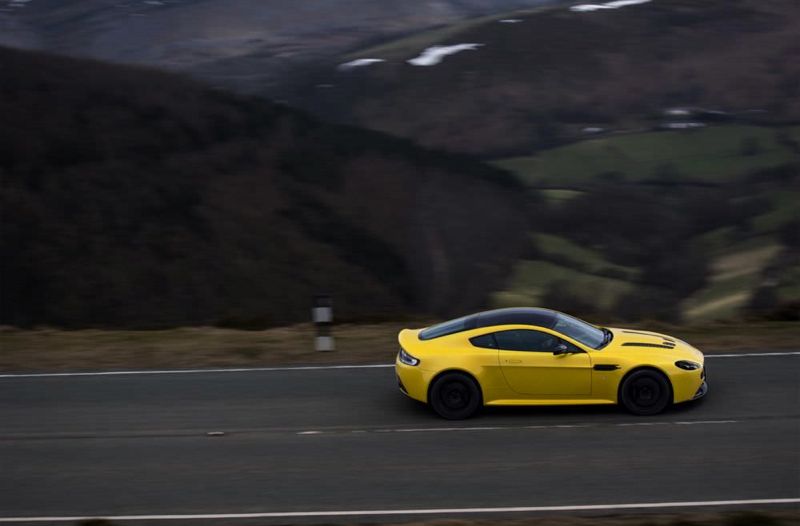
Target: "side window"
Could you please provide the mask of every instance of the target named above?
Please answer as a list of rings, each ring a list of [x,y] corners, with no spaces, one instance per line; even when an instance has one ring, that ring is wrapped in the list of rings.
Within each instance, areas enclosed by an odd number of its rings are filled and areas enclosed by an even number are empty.
[[[580,349],[580,348],[569,342],[565,340],[561,339],[560,340],[559,344],[560,343],[565,345],[570,353],[576,354],[577,353],[583,353],[586,352]]]
[[[490,333],[485,335],[477,336],[470,339],[470,341],[474,346],[484,348],[497,349],[497,344],[495,340],[494,335]]]
[[[517,329],[515,330],[502,331],[494,333],[497,345],[500,349],[507,350],[542,352],[552,352],[560,342],[560,338],[546,333],[533,330]]]

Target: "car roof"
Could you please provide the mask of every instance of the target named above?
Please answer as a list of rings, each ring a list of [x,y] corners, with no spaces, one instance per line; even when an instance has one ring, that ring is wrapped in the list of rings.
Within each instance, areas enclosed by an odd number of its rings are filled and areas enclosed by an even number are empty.
[[[531,325],[549,328],[554,328],[558,313],[547,309],[518,307],[492,310],[482,312],[451,320],[423,329],[418,336],[420,340],[428,340],[450,335],[473,329],[507,325]]]
[[[490,326],[519,324],[532,325],[549,328],[555,327],[557,312],[548,309],[538,308],[518,307],[490,310],[476,314],[476,321],[475,328],[492,327]]]

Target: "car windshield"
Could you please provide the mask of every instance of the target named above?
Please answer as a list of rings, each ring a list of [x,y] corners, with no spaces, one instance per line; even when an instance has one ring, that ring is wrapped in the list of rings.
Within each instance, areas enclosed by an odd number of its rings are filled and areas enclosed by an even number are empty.
[[[603,346],[606,342],[607,336],[607,332],[583,321],[561,313],[556,315],[556,322],[553,329],[593,349],[597,349]]]

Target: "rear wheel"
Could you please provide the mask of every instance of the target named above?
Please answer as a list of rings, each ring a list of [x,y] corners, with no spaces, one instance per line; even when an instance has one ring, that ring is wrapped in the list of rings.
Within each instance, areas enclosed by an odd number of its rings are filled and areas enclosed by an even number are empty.
[[[473,415],[481,405],[481,394],[478,386],[474,380],[468,376],[460,373],[446,373],[435,380],[430,390],[429,402],[434,411],[443,418],[453,420],[464,419]]]
[[[663,374],[652,370],[641,370],[631,373],[624,381],[620,390],[620,403],[630,412],[637,415],[654,415],[663,411],[670,403],[672,395],[670,384]]]

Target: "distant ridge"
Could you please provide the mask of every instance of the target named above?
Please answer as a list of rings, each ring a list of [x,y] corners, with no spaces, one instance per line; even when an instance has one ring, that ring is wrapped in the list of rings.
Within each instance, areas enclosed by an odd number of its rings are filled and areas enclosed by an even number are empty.
[[[297,72],[280,97],[329,119],[347,122],[409,138],[426,146],[494,158],[526,154],[586,137],[586,130],[617,131],[655,128],[662,124],[664,112],[687,107],[704,111],[719,121],[732,120],[772,124],[800,123],[800,46],[797,35],[800,24],[800,6],[796,0],[655,0],[648,2],[614,2],[615,9],[575,10],[562,3],[538,10],[506,13],[486,20],[455,24],[347,54],[348,60],[366,56],[386,62],[352,71],[337,71],[334,63],[319,62],[317,69]],[[469,43],[481,45],[474,50],[449,56],[432,67],[415,67],[407,62],[432,46],[457,46]],[[499,23],[511,19],[518,23]]]

